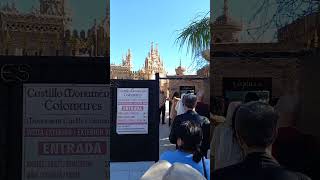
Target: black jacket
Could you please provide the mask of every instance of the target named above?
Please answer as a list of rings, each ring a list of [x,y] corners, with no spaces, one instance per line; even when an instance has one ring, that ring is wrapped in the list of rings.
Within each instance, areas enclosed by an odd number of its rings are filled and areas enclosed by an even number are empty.
[[[203,137],[202,142],[200,147],[203,155],[206,156],[206,153],[210,147],[210,121],[205,117],[201,116],[194,111],[192,111],[190,110],[183,114],[176,116],[172,124],[171,131],[169,137],[169,139],[172,144],[176,144],[177,140],[176,134],[176,130],[179,126],[182,123],[189,120],[199,124],[201,126],[203,134]]]
[[[280,166],[276,160],[275,160],[269,155],[265,153],[252,153],[247,156],[243,162],[225,168],[219,169],[213,172],[210,177],[214,180],[272,180],[310,180],[310,178],[300,173],[293,172],[286,169]]]
[[[209,105],[202,102],[198,102],[195,109],[198,114],[205,117],[210,118],[210,116]]]

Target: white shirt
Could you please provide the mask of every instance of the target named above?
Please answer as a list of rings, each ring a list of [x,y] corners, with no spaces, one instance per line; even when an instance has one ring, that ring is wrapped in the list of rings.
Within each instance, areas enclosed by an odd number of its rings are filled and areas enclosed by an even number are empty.
[[[182,94],[181,97],[181,98],[178,102],[176,106],[177,116],[185,113],[185,111],[183,103],[182,104],[183,96],[186,94]]]

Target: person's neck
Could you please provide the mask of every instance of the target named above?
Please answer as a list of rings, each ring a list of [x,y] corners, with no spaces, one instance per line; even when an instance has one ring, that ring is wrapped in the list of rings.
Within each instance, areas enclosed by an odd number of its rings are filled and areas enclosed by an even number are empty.
[[[178,149],[178,150],[185,153],[192,154],[194,152],[191,150],[185,150],[181,148]]]
[[[186,112],[191,111],[195,111],[195,108],[186,108],[185,110]]]
[[[269,155],[273,155],[272,154],[271,146],[266,148],[255,147],[251,147],[246,149],[245,151],[246,155],[248,155],[254,153],[265,153]]]

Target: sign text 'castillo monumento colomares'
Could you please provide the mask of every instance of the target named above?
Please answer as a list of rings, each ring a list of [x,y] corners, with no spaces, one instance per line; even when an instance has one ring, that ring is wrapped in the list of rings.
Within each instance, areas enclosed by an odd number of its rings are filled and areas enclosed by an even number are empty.
[[[108,85],[92,85],[50,84],[24,84],[24,88],[23,101],[24,105],[23,110],[23,144],[22,179],[40,179],[44,180],[67,179],[85,180],[90,179],[106,179],[110,154],[109,148],[110,140],[110,89]]]

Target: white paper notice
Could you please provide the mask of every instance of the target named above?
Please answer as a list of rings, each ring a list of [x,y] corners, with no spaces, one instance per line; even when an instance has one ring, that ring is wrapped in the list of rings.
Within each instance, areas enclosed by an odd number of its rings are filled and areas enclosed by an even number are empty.
[[[116,130],[118,134],[148,134],[148,116],[149,92],[148,88],[117,88],[117,119]]]
[[[23,141],[22,180],[34,180],[38,179],[45,180],[59,180],[64,179],[85,180],[92,179],[103,180],[107,179],[108,173],[107,173],[110,154],[110,149],[109,145],[110,139],[110,89],[108,85],[80,85],[58,84],[24,84],[23,105]]]

